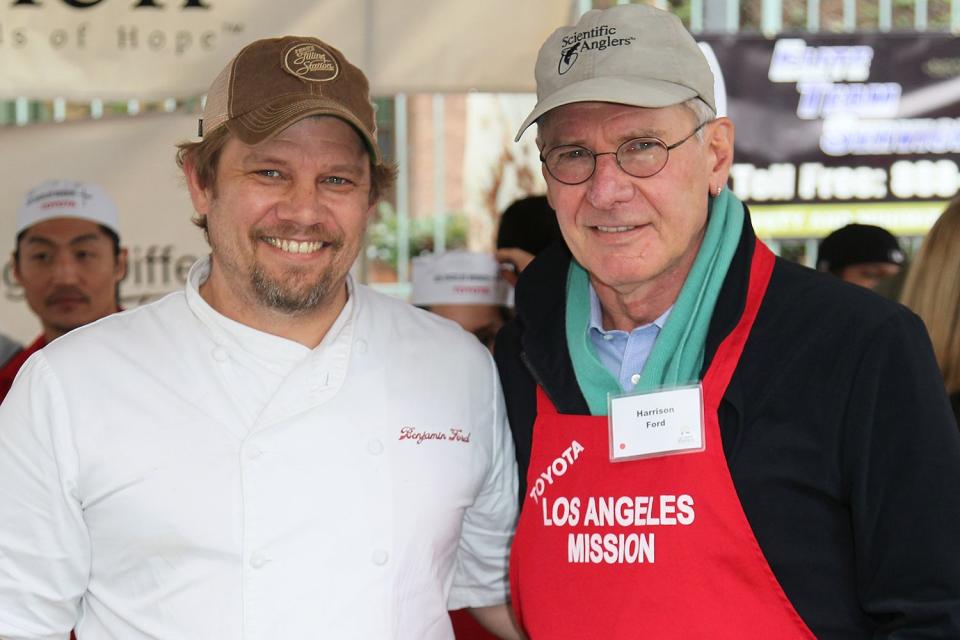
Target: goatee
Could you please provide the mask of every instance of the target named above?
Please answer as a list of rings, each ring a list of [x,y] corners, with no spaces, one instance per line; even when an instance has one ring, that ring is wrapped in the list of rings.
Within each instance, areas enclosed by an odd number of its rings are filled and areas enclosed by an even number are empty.
[[[251,272],[251,282],[253,290],[259,301],[267,307],[289,314],[298,314],[314,310],[320,306],[330,293],[332,288],[332,274],[328,271],[323,273],[319,278],[305,287],[297,287],[298,281],[302,281],[302,274],[291,274],[291,277],[281,280],[270,277],[258,263]]]

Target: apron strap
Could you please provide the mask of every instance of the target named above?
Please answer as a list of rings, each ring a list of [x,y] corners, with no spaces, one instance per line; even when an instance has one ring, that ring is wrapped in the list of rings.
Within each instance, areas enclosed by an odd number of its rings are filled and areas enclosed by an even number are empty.
[[[555,407],[541,386],[537,385],[536,390],[536,394],[537,416],[541,415],[554,414],[558,413]]]
[[[705,407],[716,407],[725,392],[736,367],[761,305],[770,280],[775,262],[775,254],[757,238],[752,259],[747,295],[744,310],[736,326],[720,345],[703,380]]]

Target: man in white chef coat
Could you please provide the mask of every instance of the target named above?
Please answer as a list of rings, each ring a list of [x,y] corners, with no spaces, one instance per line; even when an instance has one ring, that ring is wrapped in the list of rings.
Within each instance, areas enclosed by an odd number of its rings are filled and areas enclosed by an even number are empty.
[[[27,361],[0,413],[0,638],[66,638],[74,626],[80,639],[140,638],[267,639],[306,637],[452,639],[447,610],[471,606],[486,625],[506,638],[513,634],[506,608],[508,547],[516,514],[515,462],[497,375],[490,356],[471,335],[436,317],[356,284],[347,274],[362,246],[365,227],[394,172],[381,158],[366,77],[333,47],[311,37],[288,37],[254,42],[242,50],[213,82],[201,120],[201,141],[182,144],[178,155],[200,225],[208,237],[212,254],[193,266],[185,290],[70,333]]]

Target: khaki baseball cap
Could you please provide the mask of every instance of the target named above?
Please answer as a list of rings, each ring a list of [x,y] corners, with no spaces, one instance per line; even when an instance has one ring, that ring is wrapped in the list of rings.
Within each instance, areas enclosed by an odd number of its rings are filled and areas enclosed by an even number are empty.
[[[348,62],[340,51],[316,38],[295,36],[257,40],[244,48],[229,62],[210,87],[200,123],[200,136],[208,135],[223,125],[242,142],[252,145],[268,139],[292,124],[308,116],[323,115],[335,116],[351,124],[365,141],[376,165],[382,160],[376,137],[376,122],[367,79],[361,70]]]
[[[675,15],[644,4],[631,4],[586,12],[575,26],[557,29],[539,50],[535,73],[538,103],[517,132],[517,141],[526,129],[545,113],[560,106],[580,102],[606,102],[653,108],[667,107],[698,96],[715,111],[714,78],[707,61],[694,39]]]
[[[102,187],[94,184],[71,180],[48,180],[30,190],[18,210],[16,231],[17,235],[33,225],[55,218],[79,218],[103,225],[119,235],[119,220],[118,209],[114,201]]]

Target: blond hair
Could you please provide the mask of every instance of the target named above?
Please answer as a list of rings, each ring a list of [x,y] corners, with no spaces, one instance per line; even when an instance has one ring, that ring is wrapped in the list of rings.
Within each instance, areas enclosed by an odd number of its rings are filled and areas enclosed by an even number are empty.
[[[930,335],[937,361],[943,375],[947,391],[951,394],[960,392],[960,197],[955,197],[930,230],[909,270],[900,301],[921,317]]]

